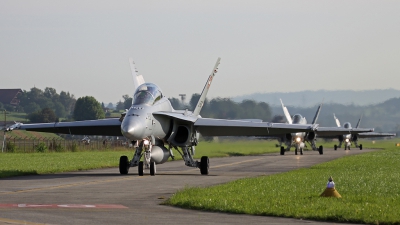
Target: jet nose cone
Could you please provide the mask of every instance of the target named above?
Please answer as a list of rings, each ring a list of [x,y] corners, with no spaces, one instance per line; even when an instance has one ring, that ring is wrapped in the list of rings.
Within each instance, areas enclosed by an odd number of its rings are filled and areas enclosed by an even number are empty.
[[[144,135],[145,127],[140,124],[140,123],[132,121],[127,121],[123,120],[125,121],[121,124],[121,131],[122,135],[132,141],[140,140],[144,138],[145,138]]]

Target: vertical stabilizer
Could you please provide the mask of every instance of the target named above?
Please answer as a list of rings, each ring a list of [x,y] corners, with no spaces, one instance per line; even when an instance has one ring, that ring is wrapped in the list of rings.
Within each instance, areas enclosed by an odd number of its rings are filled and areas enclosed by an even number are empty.
[[[318,108],[316,113],[312,122],[312,124],[315,124],[316,123],[320,113],[321,108],[323,104],[324,103],[321,103]]]
[[[198,116],[199,115],[202,108],[204,104],[205,99],[209,89],[212,82],[213,78],[217,72],[219,64],[220,64],[220,59],[222,58],[218,58],[216,63],[205,85],[202,92],[198,102],[195,109],[194,108],[193,114],[194,116]]]
[[[338,118],[336,118],[335,114],[333,114],[334,116],[335,121],[337,125],[337,127],[341,127],[341,126],[340,122]]]
[[[361,120],[363,115],[361,115],[360,119],[358,120],[358,124],[357,122],[356,128],[359,128]]]
[[[134,86],[134,90],[136,90],[140,85],[144,83],[144,79],[142,75],[138,75],[138,71],[137,70],[134,62],[132,58],[129,58],[129,62],[133,78]]]
[[[283,111],[286,119],[289,124],[292,124],[292,119],[289,112],[288,111],[288,110],[284,105],[281,99],[280,99]]]

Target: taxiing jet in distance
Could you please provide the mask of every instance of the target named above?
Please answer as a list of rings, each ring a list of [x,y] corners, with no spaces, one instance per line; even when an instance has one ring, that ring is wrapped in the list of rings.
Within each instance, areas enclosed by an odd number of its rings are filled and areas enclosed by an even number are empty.
[[[354,146],[360,149],[361,151],[363,147],[362,144],[358,145],[358,138],[368,138],[381,137],[385,137],[396,136],[396,134],[394,133],[389,133],[369,132],[365,132],[367,133],[353,134],[349,134],[341,135],[337,136],[337,137],[339,141],[339,147],[338,145],[334,145],[334,150],[337,150],[338,146],[340,149],[344,141],[344,150],[350,150],[350,149],[352,142],[354,142]],[[347,122],[343,123],[343,128],[350,129],[352,129],[351,123]],[[341,125],[339,119],[333,113],[337,127],[341,127]],[[362,117],[363,116],[361,116],[357,123],[356,128],[359,128]]]

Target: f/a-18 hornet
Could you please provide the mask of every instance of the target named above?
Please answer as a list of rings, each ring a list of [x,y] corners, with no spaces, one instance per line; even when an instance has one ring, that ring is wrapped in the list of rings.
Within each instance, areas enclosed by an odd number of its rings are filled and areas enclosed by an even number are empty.
[[[355,136],[361,134],[365,134],[361,132],[369,132],[374,130],[367,127],[367,129],[355,128],[343,128],[339,127],[319,127],[313,131],[309,132],[305,132],[287,133],[286,135],[279,137],[280,144],[285,143],[287,147],[281,146],[280,154],[284,155],[286,151],[290,151],[291,146],[295,148],[295,155],[299,153],[303,156],[303,151],[306,146],[306,141],[310,144],[312,149],[319,152],[319,154],[323,155],[323,146],[321,145],[317,148],[316,144],[316,140],[317,136],[330,136],[336,133],[336,136],[353,135]],[[282,107],[287,123],[292,124],[307,124],[307,119],[300,114],[295,114],[292,119],[289,112],[287,108],[280,99]],[[312,122],[312,125],[315,125],[317,121],[322,105],[322,102],[318,108]]]
[[[350,134],[340,135],[333,138],[338,138],[339,142],[339,146],[335,145],[334,146],[334,150],[337,150],[338,146],[340,149],[344,141],[344,150],[350,150],[350,148],[353,141],[355,146],[355,147],[360,149],[361,151],[363,147],[362,144],[358,145],[358,138],[366,138],[383,137],[387,137],[396,136],[396,134],[394,133],[390,133],[370,132],[365,132],[367,133],[354,134]],[[347,122],[343,123],[343,128],[350,129],[352,129],[351,123]],[[341,125],[339,119],[333,113],[337,127],[341,127]],[[361,116],[357,123],[356,128],[359,128],[362,117],[363,116]]]
[[[126,175],[131,167],[138,167],[138,175],[142,176],[145,168],[149,168],[151,176],[156,174],[156,164],[161,164],[167,161],[169,157],[173,157],[172,148],[176,149],[181,155],[186,166],[199,168],[201,174],[205,175],[209,174],[209,158],[203,155],[199,161],[192,159],[197,145],[200,133],[204,136],[257,136],[280,135],[298,132],[313,132],[318,125],[302,124],[293,124],[257,122],[242,120],[231,120],[203,118],[199,115],[220,62],[219,57],[207,80],[194,111],[182,110],[174,110],[170,102],[158,86],[153,83],[145,83],[142,75],[138,75],[134,62],[130,58],[130,63],[134,81],[135,90],[131,107],[118,118],[69,122],[64,122],[33,124],[16,123],[7,130],[18,129],[30,131],[46,132],[79,135],[123,136],[131,141],[135,148],[135,152],[130,160],[127,156],[121,156],[119,163],[119,172]]]

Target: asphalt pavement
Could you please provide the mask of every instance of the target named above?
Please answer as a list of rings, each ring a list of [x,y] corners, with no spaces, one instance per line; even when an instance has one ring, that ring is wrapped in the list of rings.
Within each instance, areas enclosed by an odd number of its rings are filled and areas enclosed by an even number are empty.
[[[315,151],[307,151],[302,155],[294,155],[294,151],[288,152],[283,156],[277,153],[254,156],[241,156],[210,159],[210,174],[205,176],[200,174],[199,169],[186,167],[183,161],[173,161],[157,166],[157,176],[150,176],[147,169],[142,177],[137,176],[137,167],[131,169],[128,175],[120,175],[117,168],[102,169],[46,175],[34,175],[0,179],[0,225],[9,224],[139,224],[290,224],[324,224],[320,222],[287,218],[217,213],[182,209],[160,204],[177,191],[187,186],[209,186],[224,183],[241,178],[275,174],[309,166],[332,160],[344,156],[374,151],[370,149],[346,151],[342,150],[324,149],[324,155],[320,155]],[[322,191],[325,186],[320,186]]]

